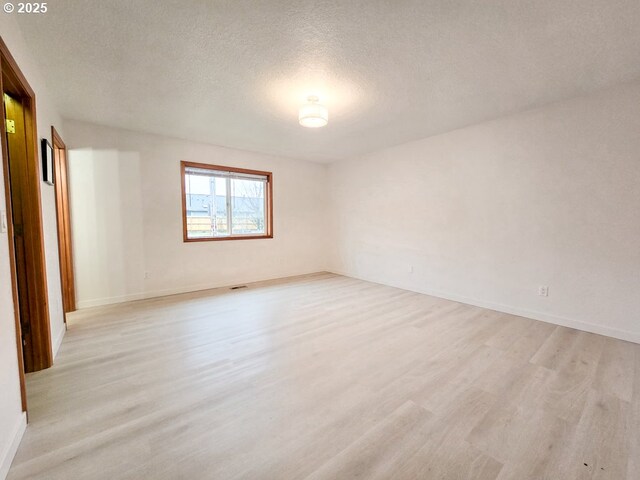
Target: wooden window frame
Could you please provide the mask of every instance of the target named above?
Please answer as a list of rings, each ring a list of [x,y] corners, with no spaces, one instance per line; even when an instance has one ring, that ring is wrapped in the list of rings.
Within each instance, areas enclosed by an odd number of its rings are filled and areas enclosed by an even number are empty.
[[[245,240],[268,239],[273,238],[273,176],[272,172],[262,171],[240,168],[209,164],[185,161],[181,161],[181,178],[182,210],[183,234],[183,242],[188,243],[195,242]],[[186,168],[196,168],[237,173],[263,176],[267,178],[266,185],[266,197],[265,220],[266,230],[265,234],[257,235],[232,235],[216,237],[194,238],[188,238],[187,225],[186,198],[186,180],[185,176]]]

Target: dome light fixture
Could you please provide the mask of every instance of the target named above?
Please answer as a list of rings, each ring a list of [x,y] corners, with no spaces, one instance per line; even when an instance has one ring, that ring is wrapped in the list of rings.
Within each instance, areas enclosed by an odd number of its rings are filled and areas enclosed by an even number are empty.
[[[328,121],[328,112],[327,108],[319,103],[319,97],[312,95],[307,98],[307,103],[301,106],[299,112],[299,121],[300,125],[310,128],[318,128],[327,125]]]

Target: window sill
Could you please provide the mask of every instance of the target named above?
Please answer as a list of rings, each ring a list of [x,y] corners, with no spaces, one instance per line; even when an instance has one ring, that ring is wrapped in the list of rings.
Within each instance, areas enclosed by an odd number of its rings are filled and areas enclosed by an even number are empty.
[[[236,236],[219,237],[207,238],[183,238],[184,243],[198,242],[219,241],[245,240],[268,239],[272,239],[274,235],[258,235]]]

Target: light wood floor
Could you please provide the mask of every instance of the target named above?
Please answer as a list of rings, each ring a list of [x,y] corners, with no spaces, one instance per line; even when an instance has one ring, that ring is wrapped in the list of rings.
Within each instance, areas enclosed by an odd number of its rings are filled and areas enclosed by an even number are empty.
[[[9,475],[9,480],[142,479],[480,479],[613,479],[640,480],[640,346],[630,343],[340,276],[322,274],[256,285],[244,290],[215,290],[87,310],[71,316],[68,331],[54,368],[28,376],[28,391],[31,422]]]

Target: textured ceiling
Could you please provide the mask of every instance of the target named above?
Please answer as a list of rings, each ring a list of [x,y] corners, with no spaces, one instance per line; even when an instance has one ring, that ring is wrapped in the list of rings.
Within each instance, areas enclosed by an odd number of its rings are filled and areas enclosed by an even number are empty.
[[[289,1],[103,0],[99,1],[55,0],[45,15],[19,15],[20,26],[47,79],[63,117],[316,161],[333,161],[413,140],[634,79],[640,78],[640,0],[337,0]],[[330,125],[321,129],[305,129],[297,124],[297,108],[306,96],[314,93],[329,107]]]

